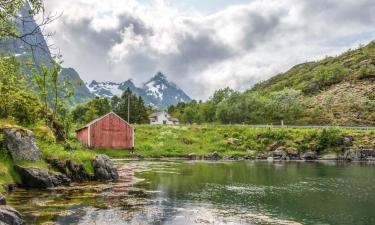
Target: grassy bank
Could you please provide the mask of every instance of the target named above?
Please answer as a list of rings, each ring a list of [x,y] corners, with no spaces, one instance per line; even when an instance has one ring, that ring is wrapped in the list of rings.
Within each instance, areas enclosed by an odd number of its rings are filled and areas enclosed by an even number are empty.
[[[332,128],[328,129],[299,129],[277,128],[252,128],[240,126],[224,126],[226,127],[198,125],[192,126],[160,126],[136,125],[135,129],[135,147],[134,154],[127,150],[117,150],[95,149],[94,152],[106,154],[114,158],[120,158],[138,155],[145,157],[187,157],[191,152],[201,156],[209,154],[215,151],[222,155],[234,155],[241,156],[250,155],[269,154],[272,147],[278,142],[279,148],[282,148],[294,151],[305,152],[314,149],[318,150],[320,154],[342,151],[343,146],[339,143],[341,138],[349,135],[354,137],[352,148],[368,147],[371,148],[375,147],[375,131],[364,131]]]
[[[50,169],[45,161],[48,158],[57,158],[63,160],[71,160],[78,164],[83,164],[85,169],[90,174],[94,173],[91,163],[91,159],[95,156],[95,152],[89,150],[83,147],[83,146],[73,139],[69,141],[70,145],[70,149],[66,149],[64,144],[55,142],[54,137],[50,129],[47,128],[41,124],[36,124],[27,128],[33,131],[36,137],[37,143],[42,155],[41,160],[36,162],[14,161],[10,156],[3,141],[3,135],[0,131],[0,193],[4,191],[3,184],[9,184],[19,182],[19,177],[17,173],[14,169],[14,165],[20,165],[37,168]],[[11,121],[0,121],[0,130],[5,128],[14,127],[19,129],[23,129],[23,127],[17,125]]]

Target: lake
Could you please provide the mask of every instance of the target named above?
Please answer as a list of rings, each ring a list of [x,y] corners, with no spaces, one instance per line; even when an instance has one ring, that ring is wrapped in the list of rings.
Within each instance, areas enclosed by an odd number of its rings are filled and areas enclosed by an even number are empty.
[[[267,162],[259,161],[217,162],[195,161],[117,161],[121,177],[118,183],[88,183],[70,187],[64,187],[43,191],[19,189],[8,196],[8,204],[20,211],[28,224],[178,224],[334,224],[347,225],[375,224],[375,164],[324,162]]]

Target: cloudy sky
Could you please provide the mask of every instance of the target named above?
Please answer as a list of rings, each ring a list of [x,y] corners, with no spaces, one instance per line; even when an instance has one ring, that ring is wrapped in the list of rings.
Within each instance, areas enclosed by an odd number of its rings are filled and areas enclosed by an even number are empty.
[[[75,68],[85,81],[124,81],[131,78],[138,84],[146,81],[158,71],[165,73],[169,79],[177,84],[192,97],[198,99],[207,99],[216,89],[228,86],[242,91],[257,82],[286,70],[296,64],[318,59],[328,55],[336,55],[350,48],[355,48],[375,38],[375,0],[184,0],[44,0],[47,11],[64,13],[62,17],[47,29],[57,32],[53,39],[54,44],[59,47],[64,59],[64,66]]]

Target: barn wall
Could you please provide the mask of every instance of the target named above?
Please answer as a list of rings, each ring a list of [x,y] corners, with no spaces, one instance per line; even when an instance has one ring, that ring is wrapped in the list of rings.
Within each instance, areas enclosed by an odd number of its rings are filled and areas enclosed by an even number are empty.
[[[88,128],[84,128],[80,130],[76,133],[76,135],[77,139],[83,144],[86,146],[88,146]]]
[[[94,123],[90,127],[91,147],[99,147],[117,149],[131,149],[133,146],[133,130],[131,126],[130,126],[117,116],[113,114],[109,114],[100,120]]]

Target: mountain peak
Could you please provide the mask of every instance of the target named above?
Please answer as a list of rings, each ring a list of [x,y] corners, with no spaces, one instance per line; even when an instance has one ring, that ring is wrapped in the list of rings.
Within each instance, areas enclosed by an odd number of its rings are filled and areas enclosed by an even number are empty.
[[[132,80],[132,78],[119,84],[114,84],[111,82],[97,82],[96,85],[89,85],[89,89],[97,96],[104,97],[111,97],[115,95],[120,96],[122,92],[129,88],[136,96],[141,96],[146,103],[154,107],[161,109],[165,109],[171,105],[175,105],[181,102],[189,102],[192,100],[184,92],[173,83],[168,81],[167,77],[160,71],[147,82],[141,87],[136,87]]]
[[[167,78],[163,73],[159,71],[160,72],[155,73],[157,74],[150,80],[167,80]]]

